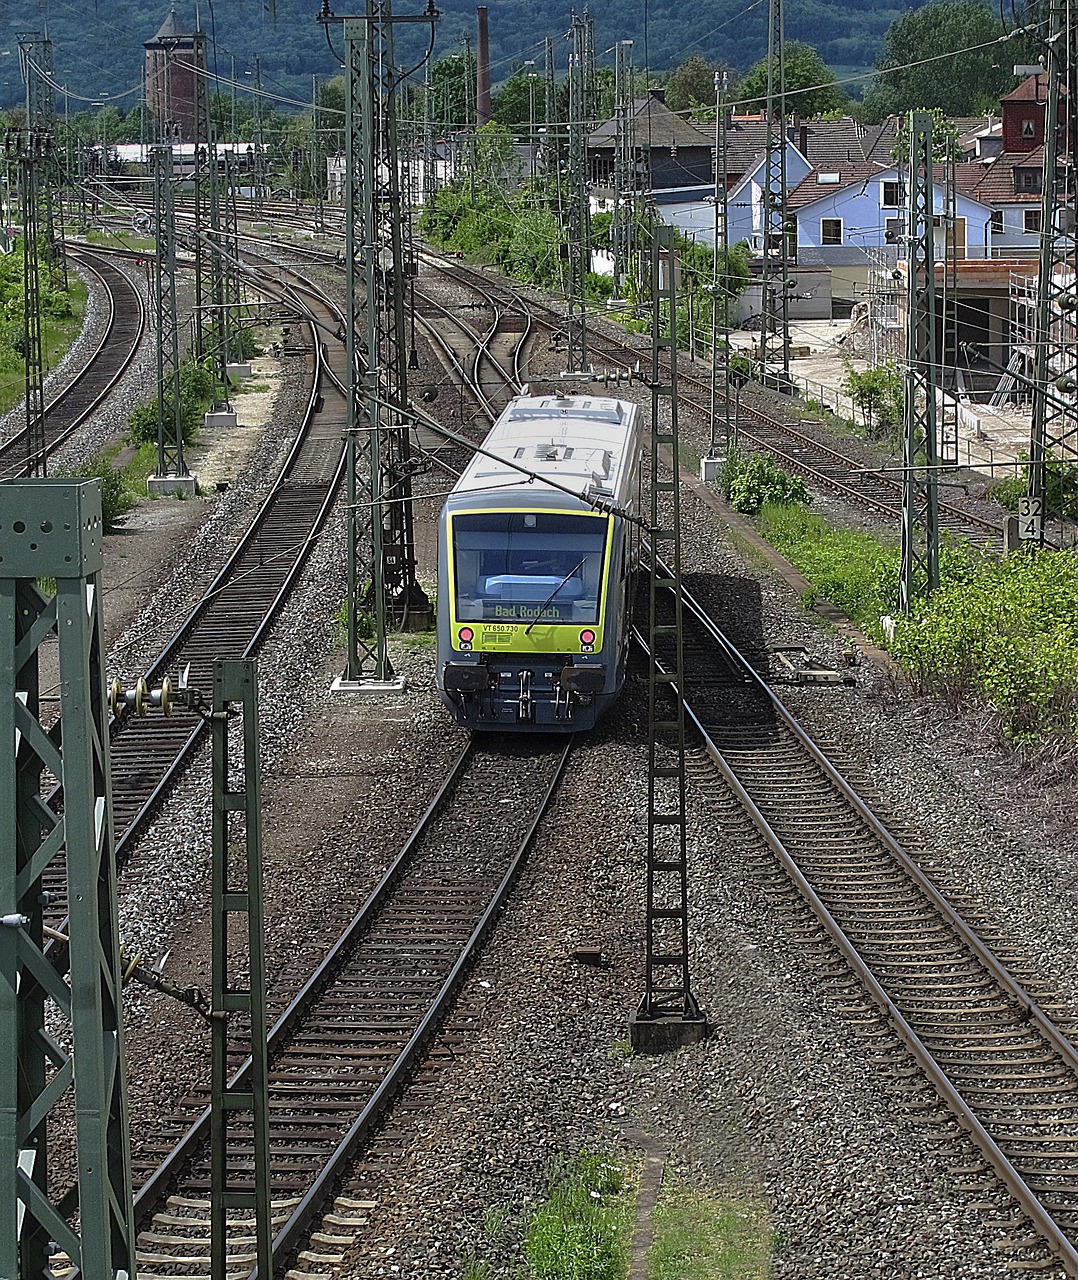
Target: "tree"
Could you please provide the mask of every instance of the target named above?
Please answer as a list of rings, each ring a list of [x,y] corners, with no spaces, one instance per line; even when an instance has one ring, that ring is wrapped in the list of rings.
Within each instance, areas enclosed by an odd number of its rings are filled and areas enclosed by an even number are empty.
[[[904,14],[887,29],[883,51],[877,60],[875,85],[866,95],[862,114],[866,122],[878,122],[889,114],[899,114],[915,108],[939,108],[945,115],[962,116],[998,109],[998,100],[1018,83],[1010,70],[1018,51],[1011,43],[997,43],[1006,33],[998,14],[984,0],[933,0],[928,5]],[[940,53],[947,53],[946,61],[930,60]]]
[[[516,126],[518,132],[532,123],[538,125],[546,123],[546,97],[544,80],[541,71],[534,65],[525,64],[523,68],[511,75],[492,96],[492,112],[494,120],[506,126]]]
[[[952,121],[938,108],[914,108],[914,110],[925,110],[933,117],[932,136],[932,157],[934,163],[941,163],[947,160],[959,160],[961,156],[958,130]],[[891,152],[891,159],[897,163],[904,164],[908,162],[910,142],[908,122],[908,115],[904,115],[901,120],[895,142]]]
[[[433,116],[438,125],[450,129],[459,129],[474,124],[474,105],[476,74],[475,58],[470,49],[443,57],[431,65],[431,82],[433,98]]]
[[[784,84],[775,86],[776,92],[785,88],[785,105],[787,113],[796,111],[806,118],[844,111],[849,101],[848,95],[835,82],[836,77],[823,61],[814,46],[798,41],[787,41],[784,47]],[[754,111],[760,111],[766,106],[769,59],[763,58],[752,67],[741,84],[738,93],[739,104]]]
[[[665,104],[673,111],[684,111],[696,106],[714,107],[715,95],[714,78],[716,73],[725,69],[698,55],[693,55],[681,63],[670,76],[666,86]]]

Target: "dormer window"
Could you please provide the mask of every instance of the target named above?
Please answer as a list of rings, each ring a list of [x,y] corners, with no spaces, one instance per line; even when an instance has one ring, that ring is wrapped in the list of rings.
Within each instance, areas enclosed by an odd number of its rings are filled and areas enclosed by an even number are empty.
[[[1016,168],[1014,172],[1015,178],[1015,190],[1019,192],[1028,192],[1035,193],[1041,191],[1041,174],[1039,170],[1032,168]]]
[[[1024,138],[1036,138],[1036,122],[1032,119],[1027,119],[1022,121],[1021,136]]]

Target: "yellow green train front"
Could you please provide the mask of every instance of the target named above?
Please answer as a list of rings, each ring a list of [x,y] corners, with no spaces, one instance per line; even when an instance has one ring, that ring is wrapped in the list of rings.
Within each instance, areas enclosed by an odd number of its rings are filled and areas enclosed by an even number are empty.
[[[637,406],[593,397],[526,397],[512,402],[484,445],[489,453],[474,460],[444,507],[439,529],[438,686],[440,695],[460,723],[473,729],[565,732],[590,728],[615,698],[624,680],[628,641],[628,610],[635,542],[630,522],[608,510],[630,510],[634,493],[618,492],[637,480]],[[631,474],[615,465],[627,448]],[[608,508],[598,512],[585,500],[590,496]],[[590,488],[577,487],[582,473]]]

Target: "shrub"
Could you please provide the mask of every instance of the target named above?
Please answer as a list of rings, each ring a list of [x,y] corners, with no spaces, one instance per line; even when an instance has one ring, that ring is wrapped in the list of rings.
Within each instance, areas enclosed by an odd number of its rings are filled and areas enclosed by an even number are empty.
[[[1072,520],[1078,519],[1078,467],[1061,459],[1051,458],[1046,460],[1045,475],[1045,508],[1048,515]],[[1027,495],[1029,480],[1028,455],[1023,454],[1020,459],[1025,465],[1018,474],[993,486],[989,491],[990,496],[1011,512],[1017,512],[1019,500]]]
[[[776,465],[773,454],[767,453],[735,458],[732,463],[726,462],[720,472],[720,484],[734,509],[745,514],[757,514],[766,503],[776,504],[807,503],[812,500],[801,477],[789,475]]]
[[[1073,740],[1078,734],[1078,551],[1026,548],[997,560],[987,556],[941,555],[941,589],[918,603],[917,616],[899,626],[892,650],[916,686],[954,701],[983,698],[999,709],[1004,736],[1019,743],[1052,736]]]
[[[860,373],[856,372],[848,358],[844,358],[845,377],[843,388],[865,416],[866,427],[870,434],[883,440],[902,424],[904,409],[905,383],[901,374],[891,361]]]
[[[107,458],[99,456],[64,474],[74,478],[90,479],[95,478],[101,480],[103,522],[106,532],[112,532],[122,523],[127,514],[136,504],[135,496],[127,489],[121,472],[114,469]]]

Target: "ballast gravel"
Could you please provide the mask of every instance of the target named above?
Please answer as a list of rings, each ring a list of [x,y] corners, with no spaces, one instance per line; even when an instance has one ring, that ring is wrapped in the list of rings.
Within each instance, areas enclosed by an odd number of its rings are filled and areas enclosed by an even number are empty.
[[[763,1207],[776,1277],[999,1277],[1007,1257],[994,1247],[1007,1201],[975,1177],[951,1172],[972,1162],[962,1137],[878,1061],[875,1042],[859,1038],[849,988],[821,978],[797,925],[738,823],[693,788],[690,835],[695,993],[714,1027],[708,1041],[665,1058],[627,1056],[628,1020],[641,992],[646,749],[644,689],[636,678],[608,722],[578,745],[572,765],[502,921],[452,1020],[453,1051],[432,1073],[426,1106],[395,1118],[382,1144],[400,1157],[386,1173],[358,1178],[378,1204],[353,1252],[352,1276],[456,1277],[470,1260],[489,1264],[492,1277],[518,1275],[520,1233],[554,1159],[597,1147],[635,1161],[643,1140],[665,1152],[667,1180]],[[377,710],[327,693],[341,655],[329,618],[343,597],[343,529],[339,514],[320,541],[292,600],[260,657],[271,1002],[278,1009],[355,910],[421,811],[437,775],[463,740],[432,697],[433,651],[419,643],[402,647],[397,660],[411,678],[406,694]],[[999,745],[986,718],[958,719],[867,664],[857,669],[857,688],[783,690],[808,725],[866,777],[881,810],[920,836],[920,856],[946,884],[964,892],[1077,1010],[1073,792],[1067,780],[1024,772]],[[173,980],[208,983],[206,883],[209,789],[205,759],[147,834],[137,865],[124,877],[121,917],[125,938],[149,956],[173,945]],[[756,645],[802,643],[820,660],[840,666],[845,640],[824,629],[770,570],[747,568],[710,512],[684,487],[685,563],[739,640]],[[206,1079],[208,1033],[188,1011],[136,991],[128,998],[136,1152],[151,1145],[161,1116]],[[163,591],[115,651],[118,667],[134,676],[179,611]],[[264,484],[253,468],[242,494],[215,500],[221,513],[191,552],[191,592],[209,573],[209,552]],[[606,963],[590,967],[570,958],[576,949],[598,946]]]

